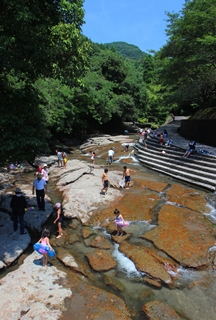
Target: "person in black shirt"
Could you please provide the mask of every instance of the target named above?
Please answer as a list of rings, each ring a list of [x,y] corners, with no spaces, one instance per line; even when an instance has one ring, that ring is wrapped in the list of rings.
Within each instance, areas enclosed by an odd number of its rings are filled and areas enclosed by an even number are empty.
[[[26,234],[26,232],[24,230],[24,217],[25,211],[27,208],[27,203],[25,197],[24,197],[20,188],[16,188],[15,193],[15,195],[13,195],[11,200],[10,207],[12,208],[13,218],[13,227],[15,232],[17,231],[18,225],[18,220],[19,218],[20,228],[20,234]]]

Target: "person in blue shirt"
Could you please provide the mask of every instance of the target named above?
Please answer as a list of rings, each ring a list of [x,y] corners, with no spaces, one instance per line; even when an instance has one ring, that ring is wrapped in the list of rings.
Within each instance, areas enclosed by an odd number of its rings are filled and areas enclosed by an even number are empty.
[[[34,192],[36,188],[36,194],[37,202],[39,209],[45,211],[45,199],[44,201],[45,194],[47,191],[47,185],[45,180],[43,179],[42,178],[42,174],[38,173],[37,176],[38,177],[34,180],[32,189],[32,193],[34,196]]]

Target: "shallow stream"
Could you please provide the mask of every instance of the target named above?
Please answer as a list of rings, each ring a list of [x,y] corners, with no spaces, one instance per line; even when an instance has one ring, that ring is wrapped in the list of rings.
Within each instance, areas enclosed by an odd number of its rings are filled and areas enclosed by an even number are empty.
[[[78,222],[76,229],[70,228],[70,233],[78,235],[81,241],[70,244],[63,248],[75,257],[77,263],[85,264],[92,276],[90,281],[92,285],[97,286],[107,291],[111,292],[124,299],[133,316],[133,319],[140,320],[145,318],[141,310],[144,303],[154,300],[159,300],[169,305],[179,312],[182,319],[190,320],[214,320],[207,317],[208,312],[205,319],[205,311],[216,307],[212,305],[212,300],[208,300],[208,295],[216,294],[216,272],[208,271],[198,271],[191,269],[180,268],[173,288],[171,289],[164,285],[161,289],[156,289],[148,285],[143,283],[142,278],[144,275],[137,270],[133,262],[118,250],[119,245],[113,242],[105,227],[101,227],[100,223],[90,225],[96,234],[101,235],[107,239],[112,247],[112,254],[117,263],[116,270],[105,272],[96,272],[92,270],[84,255],[94,250],[89,244],[91,240],[92,235],[85,242],[82,236],[82,224]],[[165,182],[169,185],[176,184],[182,184],[169,177],[150,170],[140,165],[132,154],[124,154],[116,159],[111,170],[122,170],[123,165],[129,164],[131,168],[135,168],[136,172],[131,176],[136,180],[145,180]],[[130,225],[127,229],[127,233],[132,233],[131,237],[128,241],[132,243],[141,245],[148,248],[153,245],[149,242],[139,237],[149,230],[155,227],[154,221],[130,221]],[[130,188],[128,196],[130,200],[130,205],[127,210],[131,212],[136,209],[137,202],[133,204],[133,197],[144,197],[143,192],[140,188]],[[104,275],[113,275],[114,273],[125,289],[121,291],[105,284],[104,279]],[[211,213],[207,216],[212,223],[216,223],[215,194],[206,192],[206,196],[209,200],[209,206],[211,206]],[[55,184],[51,180],[48,187],[48,193],[53,203],[61,201],[61,195],[55,191]],[[106,165],[105,154],[107,154],[107,146],[101,147],[96,160],[96,164],[102,166]],[[193,282],[201,282],[203,283],[205,290],[205,300],[202,291],[197,290],[195,296],[189,285]],[[70,157],[90,162],[89,154],[83,155],[77,147]],[[64,271],[69,275],[69,279],[73,276],[73,272],[66,267],[57,259],[53,259],[52,264]],[[26,256],[32,252],[32,247],[30,247],[19,259],[17,264],[2,273],[1,277],[10,272],[20,264]],[[33,173],[28,173],[17,177],[17,181],[21,180],[27,184],[32,183],[33,177]],[[52,234],[56,234],[56,227],[53,223],[53,217],[51,216],[46,224],[49,228]],[[70,313],[73,304],[67,303],[67,310],[62,317],[62,319],[71,320]],[[155,210],[155,222],[157,219],[157,210],[159,210],[160,204],[165,204],[165,198],[163,192],[161,192],[159,205]],[[63,229],[68,231],[71,221],[67,220],[63,222]],[[143,291],[151,290],[145,301],[143,299]],[[39,235],[32,235],[32,244],[38,240]],[[160,252],[161,255],[167,255],[163,252]],[[108,207],[103,209],[107,211]],[[125,201],[124,197],[121,201]]]

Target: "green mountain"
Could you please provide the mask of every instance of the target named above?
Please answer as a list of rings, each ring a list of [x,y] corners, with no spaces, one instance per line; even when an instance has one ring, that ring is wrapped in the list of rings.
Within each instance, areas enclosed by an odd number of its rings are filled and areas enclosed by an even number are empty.
[[[109,47],[114,47],[117,52],[124,57],[127,58],[134,60],[137,60],[141,58],[142,57],[144,57],[148,54],[138,49],[140,48],[136,46],[128,43],[119,41],[120,42],[115,42],[107,43],[103,44]]]

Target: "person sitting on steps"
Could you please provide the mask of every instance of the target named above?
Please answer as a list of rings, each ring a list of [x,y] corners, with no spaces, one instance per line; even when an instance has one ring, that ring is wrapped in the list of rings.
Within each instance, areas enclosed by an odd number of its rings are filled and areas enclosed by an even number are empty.
[[[190,156],[190,154],[194,152],[196,147],[196,141],[190,141],[188,150],[187,150],[183,156],[183,157],[188,158],[186,157]]]

